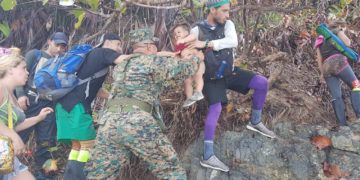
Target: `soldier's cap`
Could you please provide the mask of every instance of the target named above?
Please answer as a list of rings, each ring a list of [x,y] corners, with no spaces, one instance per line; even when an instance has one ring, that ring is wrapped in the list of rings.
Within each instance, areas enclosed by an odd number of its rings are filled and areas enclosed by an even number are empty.
[[[217,8],[222,6],[226,4],[229,4],[230,2],[230,0],[208,0],[206,3],[206,5],[208,9],[213,8]]]
[[[108,32],[110,33],[106,33],[101,36],[99,44],[98,44],[94,47],[101,47],[104,43],[106,40],[117,40],[121,41],[120,36],[114,33]]]
[[[56,45],[57,44],[63,44],[67,45],[68,43],[68,39],[67,35],[63,32],[57,32],[53,33],[50,37],[50,40],[54,41]]]
[[[144,28],[142,29],[138,29],[130,31],[128,35],[128,39],[130,43],[131,46],[138,43],[154,43],[160,40],[154,36],[153,32],[148,28]]]

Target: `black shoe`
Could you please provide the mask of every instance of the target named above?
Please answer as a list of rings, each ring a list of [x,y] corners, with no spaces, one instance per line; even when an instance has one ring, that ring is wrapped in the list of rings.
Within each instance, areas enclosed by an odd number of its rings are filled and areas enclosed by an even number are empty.
[[[64,180],[86,180],[85,173],[84,174],[84,169],[85,163],[73,160],[68,160],[68,161],[65,168],[64,176]]]
[[[41,171],[36,171],[34,174],[36,180],[54,180],[55,178],[55,176],[53,175],[47,175],[45,174]]]

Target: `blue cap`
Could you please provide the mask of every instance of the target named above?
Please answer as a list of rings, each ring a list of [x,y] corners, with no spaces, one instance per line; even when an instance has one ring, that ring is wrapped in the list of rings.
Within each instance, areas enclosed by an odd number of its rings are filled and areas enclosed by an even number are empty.
[[[52,34],[50,39],[52,40],[57,44],[63,44],[67,45],[68,43],[68,39],[67,35],[63,32],[56,32]]]

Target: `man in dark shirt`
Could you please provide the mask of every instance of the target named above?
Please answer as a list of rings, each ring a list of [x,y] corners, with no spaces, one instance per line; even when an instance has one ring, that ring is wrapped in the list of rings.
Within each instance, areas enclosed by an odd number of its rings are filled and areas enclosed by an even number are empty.
[[[65,170],[64,179],[79,179],[79,173],[82,173],[83,166],[88,160],[90,156],[89,150],[90,150],[93,144],[96,134],[93,124],[93,119],[91,115],[91,104],[105,79],[106,75],[96,78],[84,84],[78,86],[72,91],[61,99],[59,101],[56,105],[56,109],[57,129],[58,127],[57,136],[58,141],[72,141],[72,149],[69,155],[68,162]],[[96,73],[108,68],[112,65],[118,64],[125,59],[132,56],[126,55],[120,55],[121,49],[121,44],[120,37],[113,33],[107,33],[102,36],[100,44],[88,54],[82,66],[78,72],[78,77],[81,79],[85,79],[92,76]]]
[[[53,102],[43,99],[38,99],[37,92],[33,82],[35,73],[45,64],[54,57],[60,55],[64,53],[66,49],[68,41],[68,38],[65,33],[61,32],[56,32],[50,36],[47,42],[48,46],[45,50],[39,50],[35,49],[28,52],[25,56],[26,61],[27,65],[27,71],[29,72],[29,76],[28,81],[24,87],[18,88],[16,90],[16,94],[18,98],[18,102],[20,106],[25,112],[27,118],[33,117],[38,115],[42,108],[47,107],[53,108]],[[54,113],[47,115],[45,120],[32,127],[20,132],[19,133],[24,142],[27,142],[32,131],[34,130],[35,132],[37,146],[34,157],[35,157],[35,175],[38,179],[42,179],[44,175],[41,171],[42,166],[45,161],[52,158],[51,153],[47,150],[51,147],[56,146],[56,124],[55,117]]]

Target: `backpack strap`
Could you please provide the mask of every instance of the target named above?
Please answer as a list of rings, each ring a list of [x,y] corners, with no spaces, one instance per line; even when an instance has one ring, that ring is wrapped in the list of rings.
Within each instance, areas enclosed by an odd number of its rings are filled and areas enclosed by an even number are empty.
[[[42,51],[37,49],[36,49],[34,54],[35,54],[36,59],[31,67],[28,77],[29,75],[29,78],[32,78],[32,82],[30,83],[33,83],[35,75],[35,73],[37,66],[39,62],[42,57]],[[32,91],[36,93],[34,94],[39,94],[35,91],[37,90],[33,88],[33,84],[29,84],[29,80],[26,84],[26,87],[30,89]],[[38,95],[35,96],[37,97],[35,101],[37,104],[38,96]]]
[[[34,64],[32,65],[31,70],[31,74],[28,76],[33,76],[35,73],[36,68],[39,62],[42,57],[42,51],[40,50],[35,50],[35,55],[36,59]]]
[[[10,101],[8,103],[8,127],[11,129],[13,129],[13,120],[12,107]]]
[[[5,119],[6,117],[6,111],[7,113],[7,124],[8,128],[12,129],[14,128],[13,117],[13,113],[12,115],[13,111],[12,106],[10,100],[9,94],[7,90],[0,89],[3,90],[4,94],[2,95],[4,95],[3,100],[4,98],[4,105],[8,104],[7,105],[7,109],[5,111],[5,108],[0,110],[0,119],[1,117]]]
[[[85,91],[86,97],[85,97],[86,99],[89,95],[89,89],[90,81],[97,78],[102,77],[106,75],[108,71],[108,67],[104,68],[101,70],[95,73],[94,75],[87,78],[79,81],[79,84],[78,82],[77,86],[81,85],[85,83],[87,83],[87,86]]]

